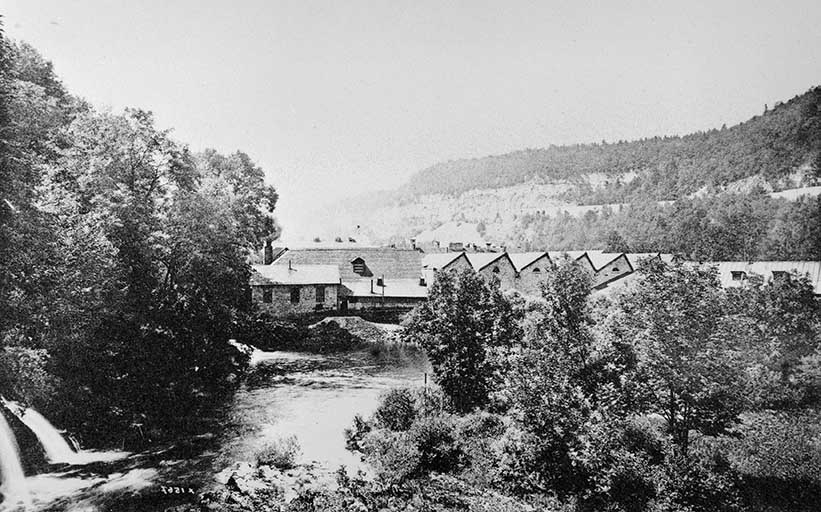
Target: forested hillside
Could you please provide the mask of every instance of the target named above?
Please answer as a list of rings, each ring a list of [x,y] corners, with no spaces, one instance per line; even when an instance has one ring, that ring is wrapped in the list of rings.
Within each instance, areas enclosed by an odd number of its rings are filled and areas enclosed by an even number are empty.
[[[48,62],[30,45],[5,40],[0,30],[0,312],[0,395],[34,406],[80,437],[86,445],[141,445],[196,427],[202,410],[220,402],[214,399],[233,387],[243,362],[227,340],[241,337],[250,311],[248,252],[278,230],[272,214],[278,193],[263,181],[264,172],[242,153],[225,156],[213,151],[195,154],[154,123],[152,113],[135,108],[119,112],[99,111],[65,89]]]
[[[606,196],[600,194],[596,202],[621,202],[639,196],[647,199],[670,200],[693,193],[705,187],[720,187],[743,178],[759,175],[777,188],[792,173],[803,166],[811,166],[817,174],[821,160],[821,87],[815,87],[807,92],[733,127],[725,127],[683,136],[653,137],[636,141],[549,147],[544,149],[529,149],[498,156],[452,161],[435,165],[416,174],[401,190],[404,194],[417,195],[444,193],[460,193],[468,190],[506,187],[537,179],[543,182],[572,181],[580,180],[587,174],[598,174],[613,177]],[[619,177],[629,173],[639,174],[627,183],[616,183]],[[579,197],[584,200],[584,188]]]

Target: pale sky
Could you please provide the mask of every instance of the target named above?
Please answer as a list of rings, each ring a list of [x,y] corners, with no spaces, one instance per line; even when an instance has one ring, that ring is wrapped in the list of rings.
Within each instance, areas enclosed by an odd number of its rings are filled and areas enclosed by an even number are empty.
[[[279,216],[288,233],[305,224],[312,204],[369,190],[395,188],[415,171],[444,160],[497,154],[530,147],[683,133],[738,123],[821,82],[821,1],[697,1],[597,2],[565,1],[513,2],[345,1],[74,0],[0,0],[7,36],[31,42],[50,61],[70,91],[102,107],[140,107],[154,112],[160,128],[174,128],[175,137],[197,150],[211,146],[223,152],[244,150],[262,167],[281,194]]]

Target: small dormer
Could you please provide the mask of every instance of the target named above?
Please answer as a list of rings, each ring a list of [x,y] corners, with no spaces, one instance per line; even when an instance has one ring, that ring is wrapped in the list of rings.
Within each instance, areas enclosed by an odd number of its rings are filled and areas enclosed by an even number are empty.
[[[731,275],[732,281],[743,281],[746,277],[746,272],[742,271],[731,271]]]
[[[371,275],[366,264],[364,258],[358,257],[351,261],[352,269],[354,273],[364,277],[368,277]]]

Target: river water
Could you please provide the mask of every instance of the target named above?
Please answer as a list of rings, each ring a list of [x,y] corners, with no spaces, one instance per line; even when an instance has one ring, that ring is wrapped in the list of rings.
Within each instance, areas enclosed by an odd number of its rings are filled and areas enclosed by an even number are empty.
[[[29,510],[86,512],[107,511],[159,511],[193,499],[197,493],[215,486],[214,474],[238,462],[254,462],[258,451],[272,441],[294,435],[302,448],[299,462],[312,462],[331,472],[343,464],[350,471],[364,468],[359,458],[345,449],[344,429],[350,426],[356,413],[367,417],[372,413],[382,392],[392,387],[422,386],[429,366],[422,353],[411,347],[388,354],[377,354],[367,351],[328,355],[318,355],[290,352],[255,352],[252,371],[225,411],[222,430],[193,439],[189,442],[148,453],[133,454],[118,461],[104,461],[83,465],[72,465],[26,479],[34,504]]]

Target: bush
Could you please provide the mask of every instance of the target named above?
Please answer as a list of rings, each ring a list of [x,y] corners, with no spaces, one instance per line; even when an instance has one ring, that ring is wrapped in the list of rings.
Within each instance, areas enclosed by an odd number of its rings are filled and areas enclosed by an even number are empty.
[[[704,450],[693,450],[689,457],[674,455],[667,458],[658,495],[662,497],[659,501],[658,508],[666,512],[729,512],[741,509],[736,475],[719,461],[720,457],[715,453],[708,453]]]
[[[362,450],[369,462],[373,465],[378,479],[390,483],[400,483],[420,474],[421,454],[413,442],[408,438],[407,433],[394,432],[384,429],[368,432],[361,443]]]
[[[282,470],[295,467],[297,459],[301,453],[301,449],[297,439],[293,435],[288,437],[278,439],[264,447],[257,455],[257,466],[272,466]]]
[[[420,454],[420,469],[424,472],[447,472],[456,468],[459,464],[462,452],[456,439],[456,426],[454,417],[447,415],[431,416],[419,418],[412,426],[408,433],[410,441]]]
[[[380,396],[379,404],[374,414],[374,418],[378,426],[384,428],[394,431],[406,431],[410,428],[417,416],[416,403],[416,398],[413,391],[408,388],[401,388],[397,389],[392,389]]]
[[[362,451],[362,442],[365,436],[372,431],[372,427],[360,414],[355,414],[352,427],[344,429],[344,434],[346,441],[346,448],[352,451],[357,450]]]

